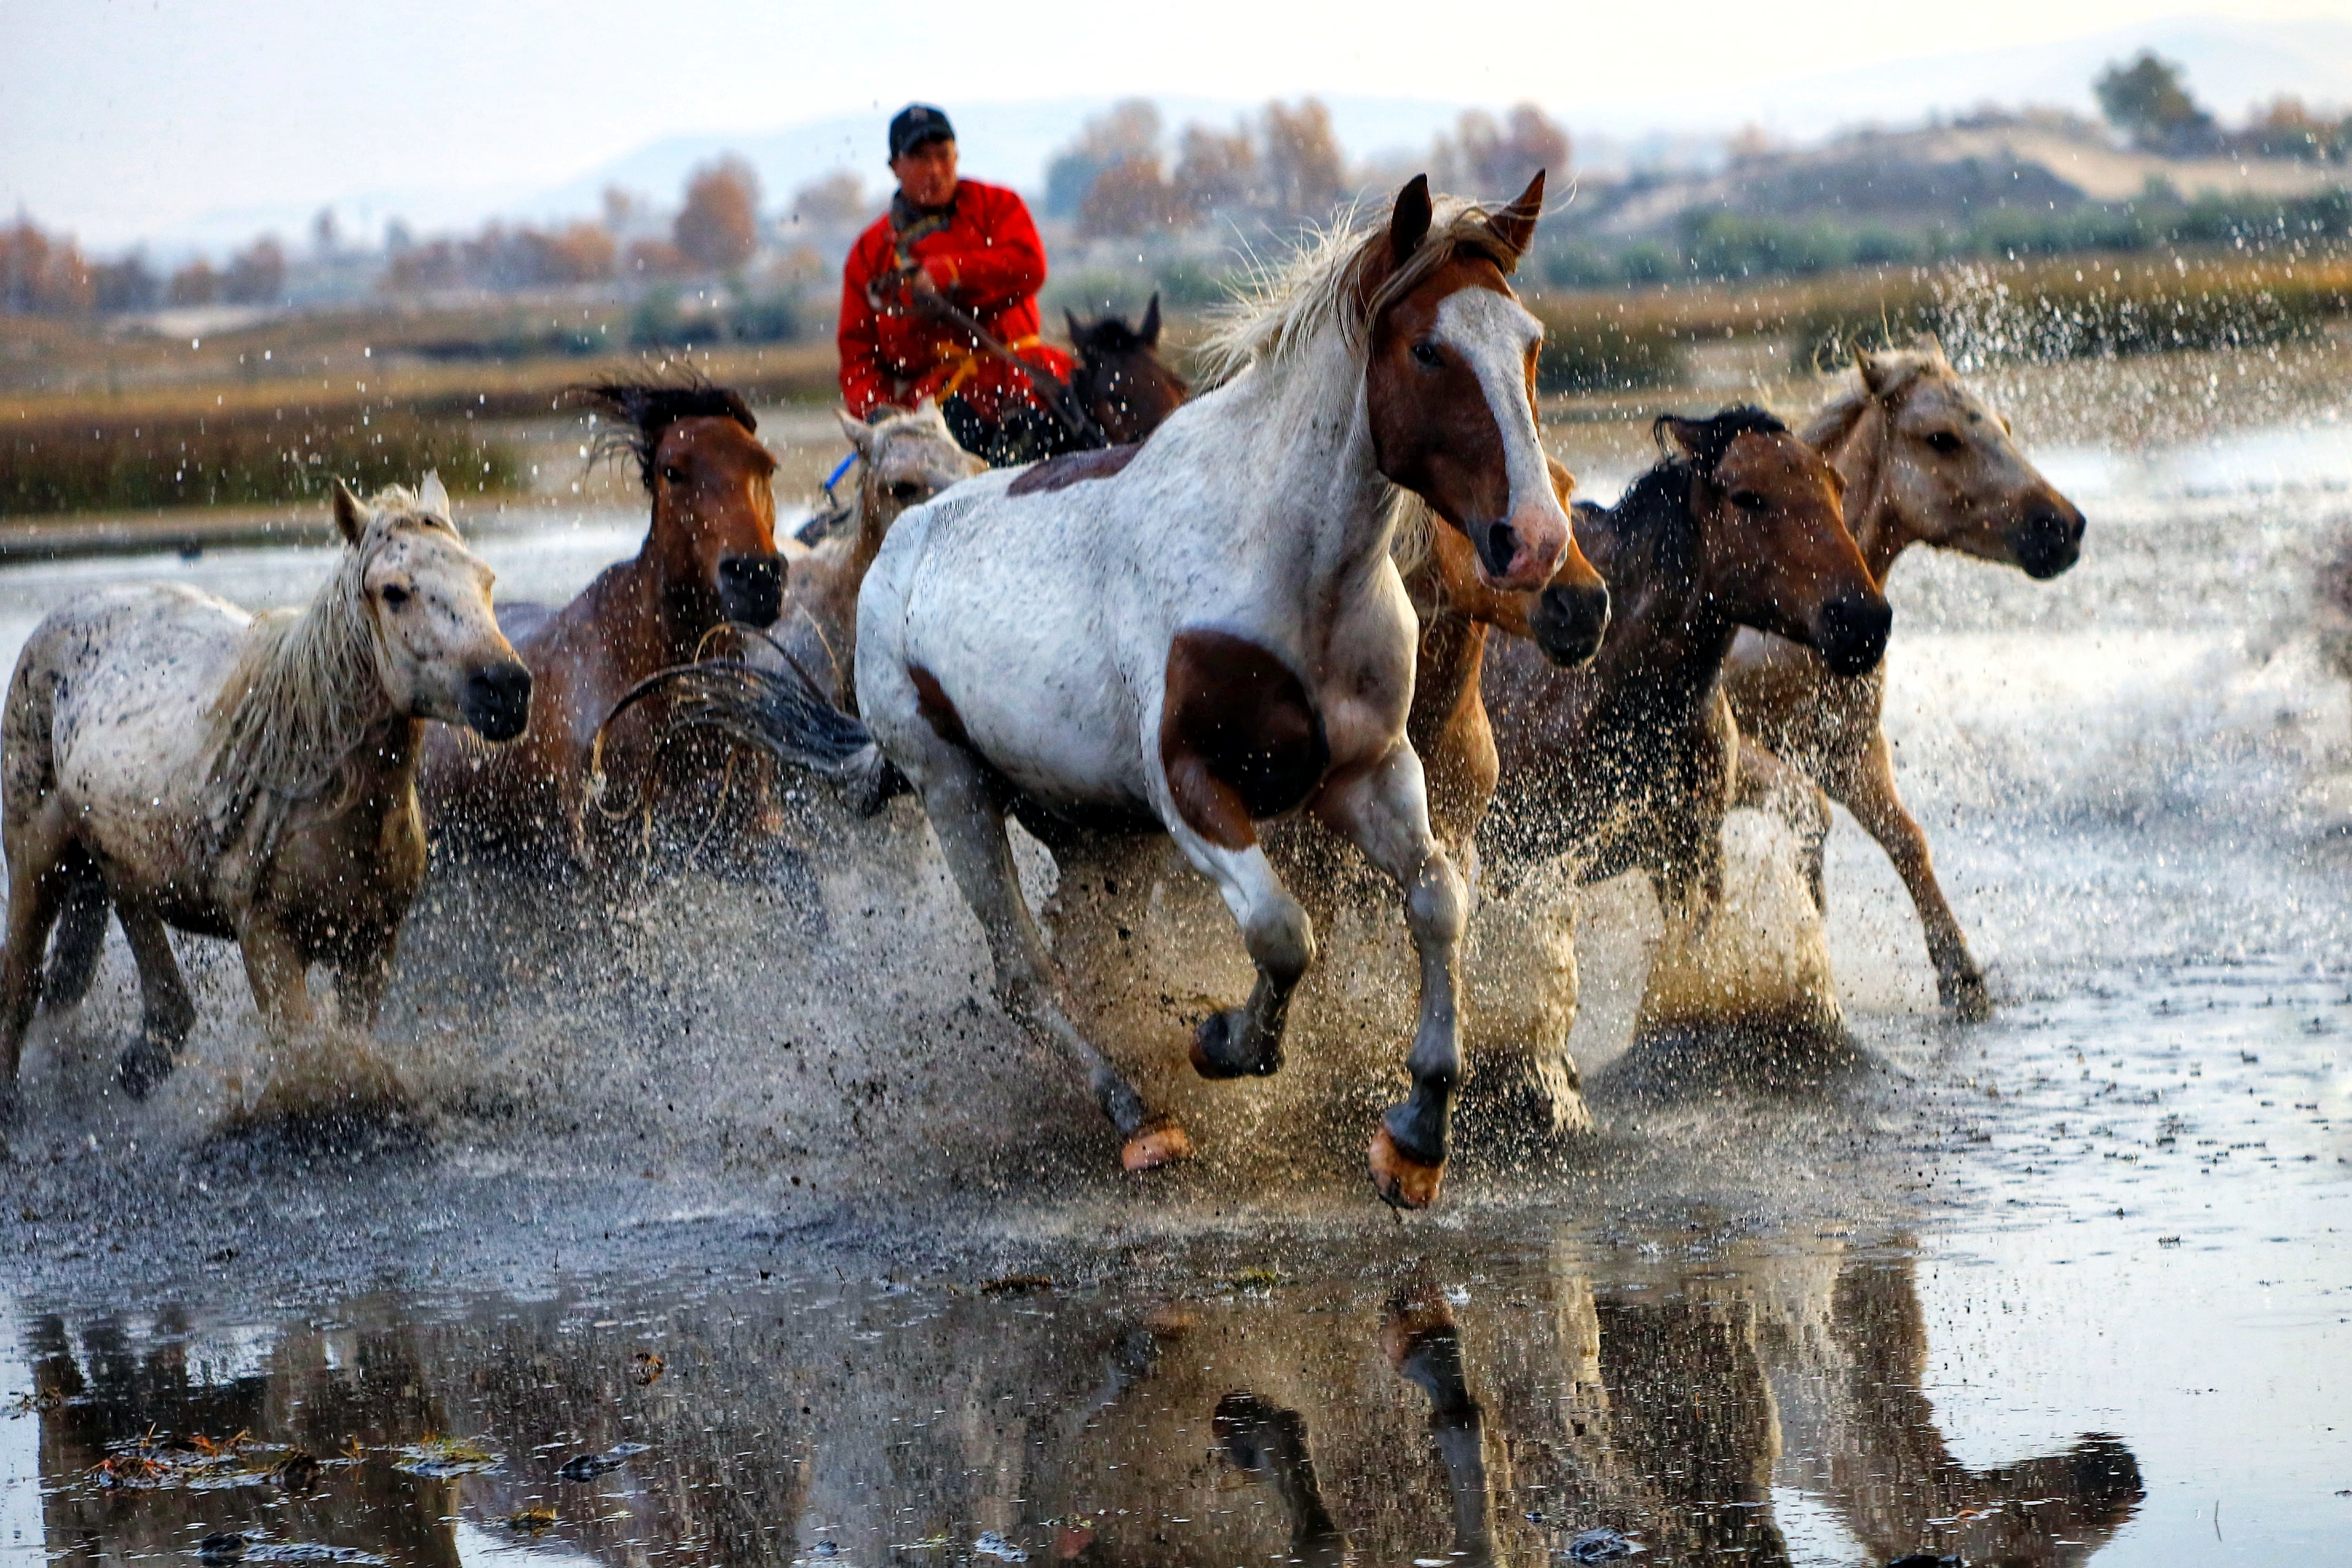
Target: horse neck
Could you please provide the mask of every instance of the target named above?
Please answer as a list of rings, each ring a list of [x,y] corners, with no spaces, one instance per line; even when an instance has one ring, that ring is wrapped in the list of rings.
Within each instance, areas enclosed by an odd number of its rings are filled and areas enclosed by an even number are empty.
[[[1477,691],[1481,679],[1487,626],[1451,605],[1443,605],[1422,621],[1416,655],[1413,693],[1407,731],[1417,748],[1425,748],[1464,701],[1465,695]]]
[[[1704,540],[1694,540],[1686,563],[1669,560],[1667,544],[1654,531],[1609,511],[1591,518],[1599,525],[1587,531],[1587,513],[1578,516],[1579,541],[1612,591],[1612,616],[1595,666],[1604,684],[1635,701],[1643,710],[1662,717],[1696,711],[1718,678],[1738,628],[1706,592]]]
[[[1844,483],[1843,508],[1848,526],[1874,581],[1883,587],[1894,562],[1920,537],[1909,527],[1895,503],[1888,477],[1892,424],[1885,410],[1872,397],[1859,415],[1816,447]]]
[[[1248,442],[1257,459],[1242,469],[1271,514],[1259,536],[1264,546],[1294,556],[1298,589],[1310,605],[1333,607],[1353,596],[1346,589],[1385,565],[1395,526],[1391,502],[1396,489],[1377,470],[1361,363],[1334,328],[1326,330],[1270,376],[1264,366],[1252,372],[1228,407],[1251,426]]]
[[[252,645],[227,696],[210,768],[210,826],[224,837],[257,817],[266,841],[273,839],[285,816],[299,805],[316,804],[334,785],[328,809],[340,810],[371,795],[388,776],[413,781],[420,725],[398,712],[383,688],[373,630],[362,595],[363,558],[350,551],[335,578],[297,616],[265,617],[255,626]]]
[[[876,557],[899,511],[881,490],[873,463],[862,464],[856,525],[848,552],[847,568],[851,581],[860,582]]]
[[[667,527],[656,499],[647,533],[637,556],[605,574],[595,586],[601,591],[600,621],[624,623],[637,635],[627,641],[651,640],[664,663],[684,662],[695,657],[702,639],[716,621],[716,606],[698,583],[675,594],[661,548]],[[709,614],[690,614],[682,602],[689,596],[705,603]]]

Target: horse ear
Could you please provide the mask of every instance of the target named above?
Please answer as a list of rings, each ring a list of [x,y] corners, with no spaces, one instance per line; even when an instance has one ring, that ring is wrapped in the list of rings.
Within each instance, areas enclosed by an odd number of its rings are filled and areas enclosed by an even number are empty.
[[[1146,347],[1157,348],[1162,327],[1160,292],[1154,290],[1136,335]]]
[[[1074,311],[1066,308],[1065,316],[1070,340],[1075,347],[1083,344],[1083,330]]]
[[[1938,336],[1931,331],[1919,333],[1916,341],[1917,345],[1932,355],[1935,363],[1945,369],[1950,369],[1948,359]]]
[[[1663,415],[1655,421],[1654,431],[1660,439],[1662,447],[1668,447],[1686,458],[1697,458],[1703,433],[1697,423],[1669,415]]]
[[[1540,216],[1546,180],[1546,171],[1538,170],[1518,198],[1486,221],[1487,228],[1512,254],[1514,260],[1526,253],[1532,242],[1538,220]]]
[[[1874,397],[1885,397],[1894,389],[1897,376],[1897,370],[1885,356],[1857,348],[1853,352],[1854,365],[1868,393]]]
[[[436,470],[429,470],[425,476],[418,492],[420,509],[445,522],[452,522],[454,519],[449,496]]]
[[[837,406],[835,410],[837,421],[845,436],[861,458],[870,456],[874,435],[872,426],[853,416],[845,408]]]
[[[347,544],[356,546],[363,535],[369,518],[367,509],[339,476],[333,481],[333,514],[340,532]]]
[[[1402,266],[1419,247],[1431,227],[1433,213],[1427,174],[1416,174],[1399,194],[1393,206],[1389,233],[1391,259],[1396,265]]]

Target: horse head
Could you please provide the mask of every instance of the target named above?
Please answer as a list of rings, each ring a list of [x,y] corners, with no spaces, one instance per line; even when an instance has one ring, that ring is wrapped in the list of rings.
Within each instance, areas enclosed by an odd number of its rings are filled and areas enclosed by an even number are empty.
[[[709,628],[726,620],[765,628],[781,612],[784,564],[774,540],[774,505],[771,482],[777,462],[756,437],[756,419],[737,392],[699,383],[678,384],[605,383],[575,389],[575,395],[623,423],[604,439],[608,449],[625,452],[635,461],[653,503],[651,529],[641,557],[656,574],[675,651],[688,658]]]
[[[1189,382],[1161,361],[1157,352],[1161,331],[1160,296],[1154,292],[1139,326],[1129,327],[1122,316],[1108,314],[1090,323],[1081,323],[1073,312],[1065,313],[1077,361],[1070,386],[1074,395],[1114,445],[1131,444],[1144,439],[1192,395]]]
[[[416,493],[389,486],[370,507],[337,479],[332,510],[359,581],[354,600],[370,622],[379,679],[395,710],[406,717],[461,724],[495,742],[520,735],[528,721],[532,678],[499,629],[491,606],[492,570],[464,545],[454,526],[447,495],[436,474],[428,474]]]
[[[2086,521],[2081,511],[2052,486],[2017,449],[2008,421],[1990,409],[1956,374],[1936,339],[1927,336],[1912,351],[1856,352],[1855,363],[1866,402],[1859,418],[1874,422],[1881,502],[1910,536],[1937,546],[2018,567],[2035,579],[2050,579],[2068,570],[2078,559]]]
[[[1534,593],[1507,593],[1487,585],[1480,573],[1475,550],[1465,535],[1441,528],[1429,532],[1429,548],[1447,605],[1476,621],[1533,642],[1554,663],[1567,668],[1581,665],[1596,655],[1605,635],[1610,615],[1610,596],[1605,584],[1571,532],[1567,552],[1551,582]],[[1565,509],[1575,486],[1572,473],[1548,455],[1546,461],[1554,493]]]
[[[837,408],[835,416],[861,464],[858,550],[869,558],[878,549],[891,524],[907,510],[929,500],[951,485],[986,471],[986,462],[960,447],[935,402],[926,397],[912,412],[890,412],[871,426]]]
[[[1504,591],[1534,591],[1549,582],[1570,552],[1570,522],[1554,490],[1537,430],[1533,377],[1544,328],[1515,296],[1507,279],[1532,239],[1545,180],[1539,172],[1517,201],[1494,215],[1450,202],[1442,218],[1433,206],[1425,175],[1413,178],[1395,200],[1383,245],[1371,247],[1358,279],[1367,321],[1365,395],[1376,467],[1385,478],[1420,495],[1475,547],[1480,577]]]
[[[1697,420],[1662,416],[1653,426],[1660,446],[1686,466],[1687,511],[1698,537],[1693,568],[1699,595],[1732,622],[1812,647],[1834,674],[1855,677],[1878,666],[1891,625],[1891,610],[1843,520],[1843,480],[1819,452],[1763,410],[1739,406]]]

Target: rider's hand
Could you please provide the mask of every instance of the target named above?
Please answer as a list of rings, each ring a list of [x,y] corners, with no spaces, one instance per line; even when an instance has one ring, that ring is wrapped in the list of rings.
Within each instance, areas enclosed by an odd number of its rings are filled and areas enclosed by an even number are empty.
[[[919,314],[934,315],[947,303],[946,297],[927,269],[919,265],[907,270],[904,282],[905,294],[910,305]]]

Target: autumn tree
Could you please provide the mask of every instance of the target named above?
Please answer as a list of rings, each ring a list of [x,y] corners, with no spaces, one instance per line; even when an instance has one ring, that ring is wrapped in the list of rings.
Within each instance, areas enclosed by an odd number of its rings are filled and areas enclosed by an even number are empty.
[[[1130,236],[1165,226],[1176,220],[1179,205],[1156,153],[1125,157],[1100,171],[1089,189],[1079,212],[1079,231],[1086,236]]]
[[[837,170],[819,180],[801,186],[793,195],[790,212],[794,220],[824,233],[860,226],[870,209],[862,177],[852,170]]]
[[[1267,103],[1263,114],[1264,162],[1266,195],[1277,211],[1289,216],[1322,216],[1336,205],[1345,193],[1345,163],[1326,106],[1310,96],[1290,109],[1277,100]]]
[[[89,268],[70,237],[48,235],[22,216],[15,224],[0,228],[0,312],[24,314],[76,314],[89,309],[95,297]]]
[[[705,269],[728,270],[743,265],[757,251],[759,237],[757,213],[760,188],[756,173],[741,158],[730,155],[697,170],[688,183],[685,205],[675,220],[672,237],[677,252]]]
[[[1512,107],[1499,124],[1492,115],[1475,109],[1462,113],[1451,136],[1441,133],[1432,151],[1432,174],[1440,187],[1479,196],[1495,197],[1516,195],[1538,169],[1548,171],[1555,185],[1563,183],[1570,165],[1572,146],[1565,130],[1531,102]]]
[[[1116,163],[1138,157],[1158,158],[1163,124],[1157,106],[1146,99],[1125,100],[1086,122],[1076,141],[1049,161],[1045,209],[1052,216],[1076,216],[1102,172]]]
[[[170,304],[176,307],[210,305],[219,298],[220,277],[207,260],[200,257],[174,271],[169,284],[167,297]]]
[[[1242,209],[1254,205],[1262,176],[1256,152],[1245,128],[1224,133],[1196,123],[1187,127],[1181,139],[1179,161],[1172,180],[1173,199],[1186,211],[1202,218],[1221,211]]]
[[[287,266],[283,249],[274,237],[263,237],[233,257],[222,284],[222,297],[228,303],[261,305],[276,304],[283,299]]]

